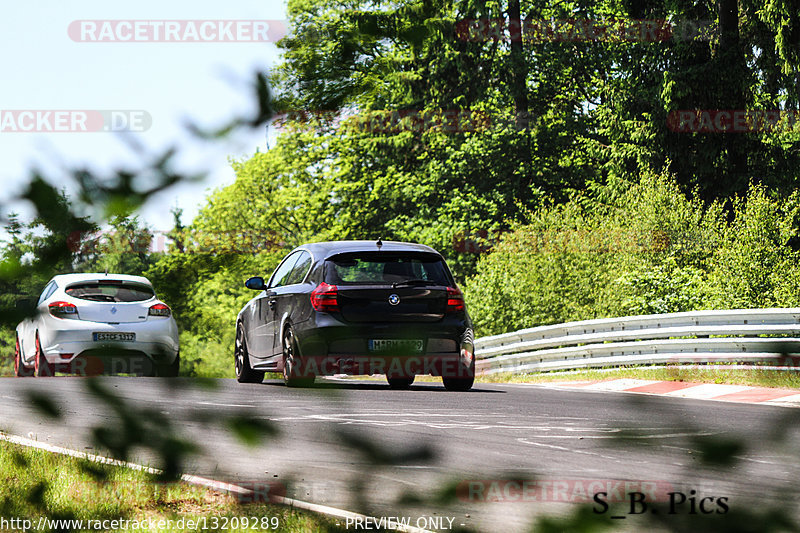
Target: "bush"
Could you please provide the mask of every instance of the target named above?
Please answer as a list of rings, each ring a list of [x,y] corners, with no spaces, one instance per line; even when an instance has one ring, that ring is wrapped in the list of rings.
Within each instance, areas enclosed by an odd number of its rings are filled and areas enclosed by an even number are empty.
[[[13,375],[15,346],[15,330],[9,326],[0,328],[0,377]]]
[[[751,188],[747,198],[738,198],[732,203],[735,219],[729,228],[721,244],[714,253],[714,267],[710,276],[712,294],[711,301],[714,308],[753,308],[795,306],[799,304],[798,291],[800,255],[789,245],[793,238],[797,238],[797,220],[800,207],[800,197],[796,192],[784,199],[772,194],[760,185]]]
[[[595,221],[586,215],[576,203],[548,207],[531,214],[530,222],[505,235],[495,250],[478,262],[478,274],[465,282],[465,291],[468,307],[480,335],[514,330],[541,324],[557,323],[580,318],[594,317],[602,297],[598,289],[609,276],[609,258]]]
[[[568,321],[641,314],[666,313],[703,309],[788,307],[800,305],[800,256],[791,244],[799,242],[800,192],[782,198],[760,186],[752,186],[747,196],[735,200],[727,213],[720,203],[706,204],[681,192],[675,182],[665,176],[644,176],[640,183],[628,187],[609,205],[594,206],[585,196],[559,206],[546,206],[530,214],[526,223],[506,234],[497,248],[478,262],[477,274],[465,283],[466,299],[479,336]]]
[[[181,355],[181,375],[185,376],[211,378],[235,378],[233,347],[233,330],[230,335],[231,339],[209,339],[187,330],[180,333]],[[223,334],[222,338],[228,336]]]
[[[181,375],[207,377],[233,377],[233,346],[237,313],[256,293],[244,287],[244,280],[253,276],[268,277],[282,257],[282,252],[271,253],[214,255],[210,254],[176,253],[164,255],[146,274],[153,283],[158,293],[173,309],[179,325],[182,363]]]

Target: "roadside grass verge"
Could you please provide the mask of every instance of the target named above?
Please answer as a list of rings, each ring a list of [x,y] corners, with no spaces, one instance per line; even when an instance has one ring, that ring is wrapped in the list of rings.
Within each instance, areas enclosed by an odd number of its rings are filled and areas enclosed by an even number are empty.
[[[674,365],[657,367],[653,366],[636,366],[578,371],[519,374],[508,373],[478,376],[475,382],[484,383],[542,383],[564,381],[599,381],[623,378],[666,381],[679,381],[705,383],[742,385],[779,388],[800,389],[800,371],[788,370],[772,370],[767,367],[759,368],[738,368],[727,365],[684,366]]]
[[[153,531],[200,531],[205,518],[206,529],[232,531],[275,531],[293,533],[345,531],[335,521],[323,516],[282,506],[262,503],[239,503],[235,496],[182,482],[160,483],[149,473],[117,466],[111,466],[0,441],[0,516],[8,520],[12,518],[31,520],[36,526],[41,518],[94,521],[123,519],[145,521],[144,528],[137,528],[129,522],[126,527],[115,527],[109,522],[99,529],[85,523],[84,527],[63,527],[59,530]],[[243,527],[245,519],[252,525],[257,521],[260,527]],[[52,524],[40,531],[58,531]],[[194,527],[189,527],[189,520],[195,520]]]
[[[665,381],[678,381],[719,384],[728,384],[791,389],[800,389],[800,371],[786,370],[772,370],[767,367],[759,368],[738,368],[727,365],[711,365],[700,366],[682,366],[674,365],[657,367],[653,366],[635,366],[590,370],[519,374],[507,373],[476,376],[475,383],[544,383],[564,381],[600,381],[624,378]],[[419,375],[415,379],[415,383],[441,382],[441,376]],[[361,380],[385,380],[384,375],[376,376],[351,376],[346,379]]]

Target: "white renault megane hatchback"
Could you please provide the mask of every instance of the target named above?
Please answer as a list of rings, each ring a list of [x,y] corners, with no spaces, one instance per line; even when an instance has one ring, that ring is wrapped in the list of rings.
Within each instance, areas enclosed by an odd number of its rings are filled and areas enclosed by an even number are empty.
[[[38,301],[34,314],[20,323],[16,329],[15,372],[17,376],[53,376],[56,371],[84,375],[127,373],[143,375],[177,376],[180,364],[178,332],[176,323],[168,306],[157,298],[150,282],[145,277],[97,273],[57,275],[47,284]]]

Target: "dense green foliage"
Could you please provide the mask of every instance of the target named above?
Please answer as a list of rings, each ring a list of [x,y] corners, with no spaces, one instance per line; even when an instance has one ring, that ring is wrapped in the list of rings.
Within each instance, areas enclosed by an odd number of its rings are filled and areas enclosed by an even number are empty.
[[[574,201],[545,207],[531,213],[528,220],[504,236],[501,243],[478,263],[478,273],[466,283],[467,301],[480,335],[493,334],[545,324],[593,318],[712,309],[800,306],[800,254],[795,248],[798,237],[798,193],[784,196],[770,193],[761,186],[753,186],[747,195],[733,200],[731,209],[732,223],[727,221],[728,213],[719,202],[707,205],[682,193],[674,181],[662,176],[646,176],[612,204],[588,209]]]
[[[416,241],[432,245],[445,255],[464,291],[479,336],[569,320],[701,309],[800,305],[800,149],[796,123],[749,132],[707,133],[676,131],[674,118],[681,110],[799,110],[800,12],[790,0],[678,0],[662,3],[640,0],[534,2],[513,0],[288,0],[293,34],[281,42],[283,61],[270,77],[272,96],[261,73],[256,80],[257,116],[234,119],[218,131],[192,130],[209,141],[240,127],[262,127],[275,110],[285,112],[276,146],[232,164],[237,181],[210,194],[199,215],[184,227],[177,211],[168,252],[148,253],[152,232],[130,214],[153,193],[186,178],[170,170],[171,148],[136,170],[122,169],[104,178],[79,168],[69,175],[80,188],[72,201],[34,172],[23,195],[38,215],[29,224],[10,217],[0,257],[0,344],[7,355],[13,354],[13,326],[25,313],[21,298],[35,298],[51,275],[74,271],[104,271],[147,275],[174,312],[181,330],[182,374],[200,376],[232,376],[235,314],[255,294],[242,286],[247,277],[267,274],[294,245],[315,240],[377,238]],[[710,21],[713,31],[697,38],[637,39],[518,39],[507,27],[521,21],[634,20]],[[90,392],[113,407],[124,425],[93,428],[99,444],[125,460],[130,446],[145,445],[160,453],[175,475],[189,444],[176,439],[165,415],[132,408],[89,379]],[[73,504],[52,507],[41,479],[21,475],[28,462],[53,472],[64,465],[0,448],[0,470],[9,470],[30,494],[12,490],[6,499],[26,514],[57,513],[86,514]],[[383,454],[378,444],[341,434],[364,464],[374,467],[428,455]],[[769,505],[732,515],[732,521],[777,531],[783,520]],[[586,530],[595,523],[587,510],[561,521],[542,519],[541,531]],[[707,446],[691,466],[714,465],[736,453]],[[241,419],[239,435],[271,429],[260,420]],[[93,210],[109,229],[100,240],[90,237],[99,230],[84,213]],[[463,32],[473,18],[490,31],[472,39]],[[671,521],[661,526],[685,531],[684,523]],[[3,359],[0,374],[10,373],[10,358]]]
[[[148,241],[149,231],[127,213],[147,195],[133,192],[133,172],[118,172],[113,189],[93,183],[85,171],[74,174],[83,187],[78,201],[107,208],[112,234],[99,245],[50,262],[43,254],[93,226],[85,218],[64,216],[70,202],[33,183],[29,197],[51,207],[29,227],[12,219],[0,277],[6,309],[21,295],[34,295],[52,273],[75,270],[105,270],[147,275],[174,311],[181,327],[185,372],[206,375],[228,372],[236,312],[253,294],[242,286],[247,276],[268,274],[283,254],[297,244],[317,240],[377,238],[425,242],[443,253],[463,286],[480,334],[583,318],[706,308],[796,305],[799,153],[800,136],[792,123],[741,134],[676,131],[674,116],[682,110],[798,110],[796,37],[800,13],[785,1],[721,0],[714,2],[567,2],[289,0],[292,34],[279,43],[284,59],[269,77],[272,95],[259,76],[257,118],[235,120],[218,132],[198,132],[210,139],[235,127],[259,125],[278,110],[279,140],[268,150],[232,163],[237,181],[211,193],[197,218],[183,226],[178,212],[169,252],[148,255],[138,243]],[[509,30],[518,19],[526,27],[545,20],[611,21],[668,20],[679,23],[668,37],[549,38]],[[167,167],[169,153],[152,164],[167,186],[178,178]],[[681,22],[709,21],[711,32],[680,33]]]
[[[159,296],[172,307],[181,332],[182,374],[208,377],[233,376],[233,345],[236,317],[239,309],[256,294],[244,287],[244,281],[249,277],[259,275],[268,276],[281,258],[280,254],[228,253],[216,255],[204,252],[189,251],[164,255],[144,274],[153,282]]]

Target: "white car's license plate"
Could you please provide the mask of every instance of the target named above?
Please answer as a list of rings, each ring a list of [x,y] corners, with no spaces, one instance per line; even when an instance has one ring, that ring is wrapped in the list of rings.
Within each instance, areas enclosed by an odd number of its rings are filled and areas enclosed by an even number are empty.
[[[93,337],[94,341],[124,341],[126,342],[135,341],[135,333],[109,332],[94,332]]]
[[[423,350],[423,340],[403,339],[369,339],[369,351],[374,352],[399,351],[406,350],[415,353],[421,353]]]

